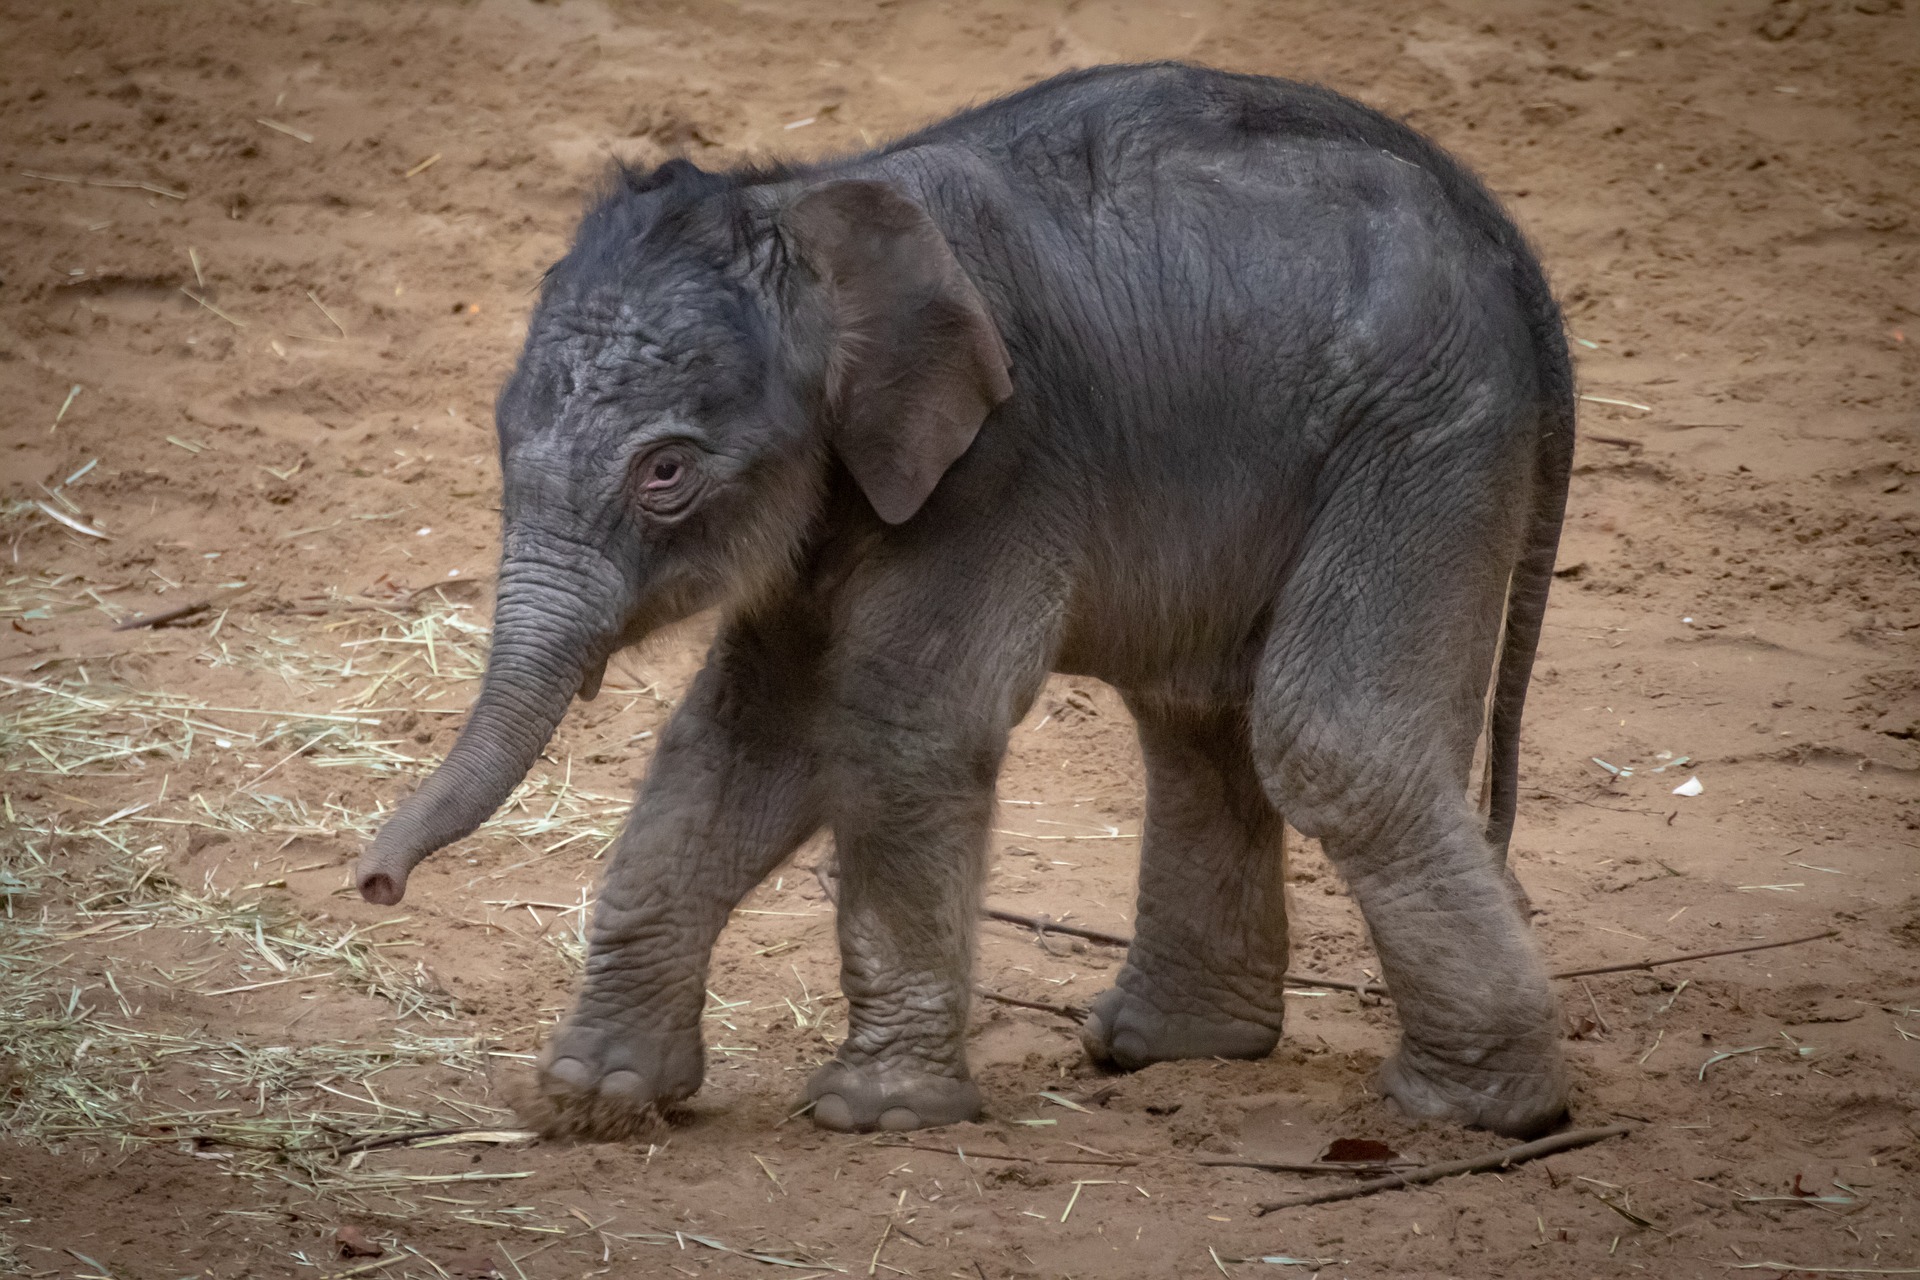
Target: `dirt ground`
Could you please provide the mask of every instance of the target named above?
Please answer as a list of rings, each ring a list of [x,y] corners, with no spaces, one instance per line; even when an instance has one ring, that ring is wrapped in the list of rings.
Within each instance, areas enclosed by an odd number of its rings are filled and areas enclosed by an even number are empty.
[[[914,0],[504,0],[400,6],[352,0],[0,6],[0,566],[0,749],[6,768],[0,887],[0,1273],[118,1277],[824,1275],[1155,1277],[1260,1271],[1365,1276],[1920,1274],[1920,1161],[1920,414],[1920,11],[1901,0],[1507,0],[918,3]],[[362,904],[343,872],[378,819],[449,744],[483,657],[496,529],[490,400],[519,344],[532,290],[611,155],[648,163],[684,151],[703,164],[851,149],[1067,67],[1165,55],[1321,81],[1406,118],[1476,165],[1538,243],[1569,313],[1586,400],[1566,541],[1528,723],[1516,858],[1551,965],[1577,968],[1838,931],[1803,945],[1560,983],[1580,1124],[1627,1123],[1630,1136],[1507,1171],[1257,1218],[1256,1204],[1330,1179],[1195,1163],[1205,1157],[1313,1161],[1334,1138],[1373,1138],[1422,1163],[1496,1149],[1492,1136],[1407,1123],[1367,1087],[1395,1032],[1391,1004],[1303,988],[1269,1061],[1180,1063],[1107,1079],[1085,1063],[1066,1017],[981,1001],[972,1046],[990,1117],[910,1139],[830,1136],[791,1116],[802,1082],[843,1028],[829,915],[810,847],[743,905],[713,965],[707,1082],[687,1121],[650,1144],[564,1147],[527,1142],[505,1102],[579,973],[581,908],[656,731],[701,658],[699,627],[618,660],[600,701],[576,708],[519,800],[478,836],[424,864],[402,909]],[[1111,690],[1058,679],[1013,739],[989,902],[1126,932],[1142,790],[1130,725]],[[1119,952],[984,924],[978,980],[1027,1000],[1082,1005],[1110,980]],[[1356,979],[1374,963],[1356,913],[1310,843],[1293,860],[1294,969]],[[113,631],[115,621],[201,603],[174,627]]]

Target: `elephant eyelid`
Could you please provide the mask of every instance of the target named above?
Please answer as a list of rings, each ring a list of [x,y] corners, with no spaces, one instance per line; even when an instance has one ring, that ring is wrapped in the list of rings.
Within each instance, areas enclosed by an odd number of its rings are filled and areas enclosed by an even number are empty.
[[[694,501],[703,487],[697,447],[669,440],[656,445],[635,456],[631,464],[630,480],[638,505],[656,516],[677,516]]]

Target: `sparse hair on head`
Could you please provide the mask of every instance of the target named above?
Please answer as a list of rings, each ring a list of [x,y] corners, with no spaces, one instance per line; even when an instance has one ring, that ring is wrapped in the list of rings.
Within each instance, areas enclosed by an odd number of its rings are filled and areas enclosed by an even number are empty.
[[[795,174],[788,166],[743,166],[717,171],[703,170],[682,156],[648,169],[618,159],[607,169],[577,228],[569,252],[549,268],[544,279],[550,283],[559,278],[592,281],[616,277],[633,262],[636,249],[667,236],[682,248],[709,240],[718,251],[715,265],[722,265],[750,240],[765,212],[746,195],[751,189],[786,180]]]

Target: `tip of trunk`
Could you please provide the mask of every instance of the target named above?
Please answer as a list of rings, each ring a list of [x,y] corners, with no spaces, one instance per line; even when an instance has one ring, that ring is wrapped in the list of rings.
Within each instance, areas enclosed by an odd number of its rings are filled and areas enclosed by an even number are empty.
[[[389,906],[398,904],[404,897],[407,873],[403,870],[397,872],[369,866],[369,859],[362,859],[356,870],[356,883],[363,900],[376,905]]]
[[[378,833],[372,845],[357,862],[354,874],[355,884],[364,900],[375,905],[390,906],[398,904],[404,896],[410,871],[423,858],[446,842],[432,837],[421,839],[414,823],[401,821],[408,816],[404,805],[402,811]]]

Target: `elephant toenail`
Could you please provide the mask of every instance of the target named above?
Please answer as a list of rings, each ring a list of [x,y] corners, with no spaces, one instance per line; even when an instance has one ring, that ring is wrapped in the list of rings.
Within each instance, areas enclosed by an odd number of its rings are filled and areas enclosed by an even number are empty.
[[[1108,1026],[1097,1014],[1093,1014],[1083,1023],[1080,1033],[1083,1050],[1091,1061],[1099,1065],[1114,1066],[1114,1054]]]
[[[1146,1039],[1139,1031],[1126,1030],[1118,1033],[1111,1039],[1111,1057],[1117,1063],[1129,1069],[1137,1069],[1150,1061]]]
[[[855,1126],[851,1107],[841,1095],[829,1092],[816,1099],[813,1111],[813,1118],[818,1125],[827,1129],[845,1132],[853,1130]]]
[[[645,1082],[639,1074],[630,1070],[613,1070],[601,1078],[598,1088],[603,1097],[641,1103],[652,1100],[645,1096]]]
[[[883,1111],[878,1119],[878,1126],[881,1130],[892,1131],[903,1131],[922,1127],[923,1123],[919,1115],[911,1109],[903,1106],[895,1106]]]
[[[555,1059],[547,1065],[545,1073],[550,1080],[565,1087],[577,1090],[584,1090],[590,1086],[593,1080],[593,1073],[586,1063],[576,1058],[562,1057]]]

